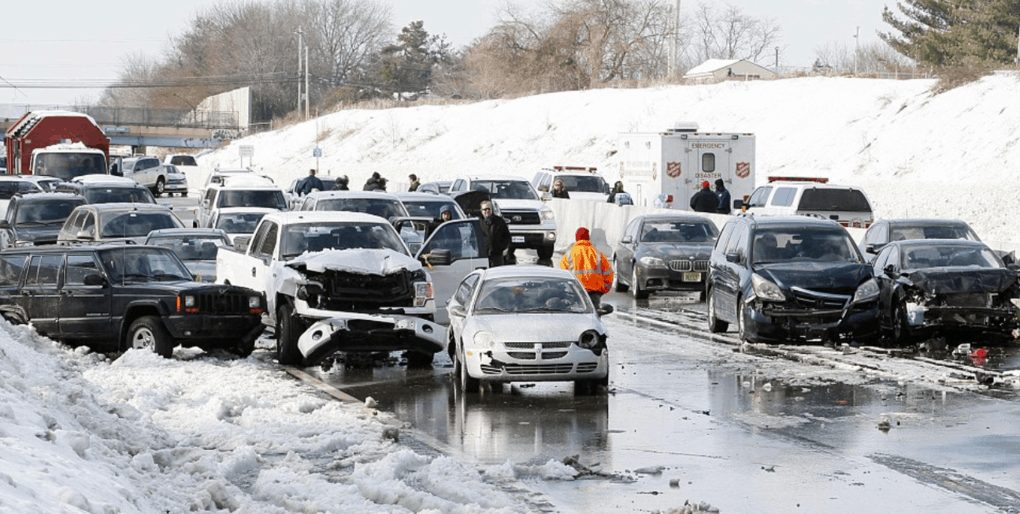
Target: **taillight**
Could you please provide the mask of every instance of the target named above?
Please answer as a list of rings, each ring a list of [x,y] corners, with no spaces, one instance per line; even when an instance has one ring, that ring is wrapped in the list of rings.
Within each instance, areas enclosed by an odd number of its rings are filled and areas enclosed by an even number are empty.
[[[673,195],[667,195],[666,199],[666,203],[672,203],[673,201]]]

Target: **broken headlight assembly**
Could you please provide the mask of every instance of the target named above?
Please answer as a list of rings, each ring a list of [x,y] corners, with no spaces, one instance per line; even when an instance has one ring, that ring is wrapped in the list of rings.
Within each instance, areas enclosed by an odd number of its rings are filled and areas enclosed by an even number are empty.
[[[599,334],[593,330],[589,330],[582,333],[579,338],[578,343],[578,347],[586,349],[591,349],[595,348],[598,344],[599,340]]]
[[[478,347],[477,350],[490,350],[493,348],[495,341],[493,334],[490,332],[483,330],[475,333],[473,339],[474,344]]]
[[[879,287],[877,282],[873,277],[860,285],[855,292],[852,301],[855,304],[865,303],[877,300],[879,295]]]
[[[752,284],[754,293],[759,299],[764,301],[781,302],[786,301],[786,297],[782,290],[774,283],[757,274],[752,274]]]
[[[422,307],[426,305],[427,301],[433,299],[433,287],[431,282],[414,282],[414,289],[415,293],[414,298],[414,307]]]
[[[311,307],[315,308],[319,304],[321,296],[324,294],[324,288],[321,283],[313,281],[309,281],[297,288],[296,297],[300,300],[307,302]]]

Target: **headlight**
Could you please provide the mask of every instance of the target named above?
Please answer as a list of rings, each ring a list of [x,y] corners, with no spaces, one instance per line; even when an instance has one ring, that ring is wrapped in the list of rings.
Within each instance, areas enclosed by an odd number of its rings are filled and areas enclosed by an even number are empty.
[[[548,241],[555,241],[556,237],[556,233],[552,231],[548,232],[547,231],[544,238]]]
[[[581,334],[578,341],[578,346],[585,349],[591,349],[595,347],[598,343],[599,339],[599,334],[592,330],[588,330]]]
[[[855,292],[852,303],[863,303],[875,300],[879,297],[879,287],[877,281],[873,278],[860,285]]]
[[[492,349],[495,341],[493,336],[494,335],[487,331],[478,331],[474,336],[473,340],[475,344],[479,350],[485,350]]]
[[[639,263],[646,267],[651,268],[665,268],[666,266],[665,262],[660,258],[649,256],[644,256],[639,259]]]
[[[183,303],[185,308],[191,308],[195,307],[196,303],[196,297],[191,295],[186,295],[185,294]]]
[[[755,295],[762,300],[767,301],[772,301],[781,302],[786,300],[785,295],[777,285],[761,276],[757,274],[752,274],[752,284]]]
[[[414,307],[421,307],[425,305],[427,301],[433,298],[433,288],[431,282],[416,282],[414,285],[415,290]]]
[[[248,305],[249,309],[257,308],[261,307],[261,296],[250,296],[248,299]]]
[[[552,209],[547,208],[543,208],[540,212],[541,219],[544,221],[554,221],[554,213]]]

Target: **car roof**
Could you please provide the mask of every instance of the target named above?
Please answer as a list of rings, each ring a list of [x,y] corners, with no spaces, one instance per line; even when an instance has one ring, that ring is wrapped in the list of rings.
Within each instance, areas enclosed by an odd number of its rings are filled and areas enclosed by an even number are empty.
[[[890,242],[889,245],[904,246],[967,246],[987,248],[986,244],[980,241],[957,239],[915,239],[911,240],[903,240]]]
[[[104,184],[127,185],[139,185],[135,181],[129,178],[119,176],[104,174],[90,174],[73,178],[70,182],[82,184]]]
[[[742,218],[757,226],[802,226],[808,228],[842,228],[835,220],[818,218],[809,216],[794,215],[786,216],[746,216]]]
[[[431,202],[456,203],[451,197],[444,195],[438,195],[434,193],[422,192],[403,192],[394,194],[399,200],[404,201]]]
[[[465,177],[472,182],[476,181],[497,180],[503,180],[522,181],[530,183],[530,181],[524,177],[506,174],[494,174],[490,175],[472,175]]]
[[[310,197],[318,200],[325,199],[343,198],[358,199],[384,199],[397,201],[401,200],[393,193],[374,191],[317,191],[307,194],[306,198]]]
[[[212,209],[218,213],[267,213],[281,212],[279,209],[263,207],[223,207]]]
[[[172,209],[168,206],[159,204],[141,203],[130,203],[123,202],[119,203],[85,204],[77,208],[87,208],[95,210],[98,212],[139,211],[156,211],[172,213]]]
[[[65,192],[43,192],[41,193],[33,193],[28,195],[16,196],[19,202],[36,202],[52,200],[79,200],[83,203],[85,202],[84,198],[78,194]]]
[[[555,278],[572,279],[574,275],[563,269],[534,265],[516,265],[512,266],[502,266],[488,269],[482,272],[484,279],[513,278],[527,278],[531,277],[540,278]]]
[[[16,175],[24,180],[35,182],[40,181],[52,181],[63,182],[63,179],[56,177],[45,175]]]
[[[20,175],[0,175],[0,181],[7,182],[35,182],[24,178]]]
[[[774,181],[762,186],[783,187],[799,187],[805,189],[811,188],[820,189],[838,189],[864,191],[860,188],[851,186],[828,183],[823,183],[812,181]]]
[[[14,253],[52,253],[78,251],[85,251],[115,249],[136,249],[140,248],[153,249],[157,249],[161,251],[171,251],[171,250],[156,246],[151,246],[132,244],[128,244],[120,242],[99,242],[99,243],[67,245],[49,245],[26,247],[10,247],[0,252],[5,254]]]
[[[386,219],[376,216],[364,213],[345,211],[287,211],[285,212],[276,212],[268,214],[262,219],[276,222],[280,224],[287,224],[315,222],[352,222],[375,223],[390,224]]]
[[[675,221],[704,222],[713,223],[712,220],[704,216],[685,213],[678,213],[674,214],[668,213],[653,213],[636,216],[643,221]]]
[[[899,219],[889,219],[876,221],[876,223],[884,221],[891,225],[904,226],[918,226],[941,225],[948,225],[969,226],[969,224],[962,220],[956,219],[921,218],[901,218]]]
[[[226,232],[220,229],[210,228],[173,228],[169,229],[164,229],[154,230],[149,233],[147,237],[192,236],[211,236],[224,237],[226,236]]]

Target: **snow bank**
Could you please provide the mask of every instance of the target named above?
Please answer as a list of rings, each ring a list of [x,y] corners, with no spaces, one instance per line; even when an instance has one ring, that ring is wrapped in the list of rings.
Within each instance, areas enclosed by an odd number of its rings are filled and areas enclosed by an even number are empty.
[[[399,190],[408,173],[414,172],[425,181],[443,179],[465,172],[518,174],[530,179],[536,170],[555,164],[595,165],[611,180],[617,179],[616,142],[618,132],[662,130],[679,120],[696,121],[705,130],[754,132],[757,136],[758,180],[763,183],[769,174],[825,175],[837,182],[865,188],[879,217],[920,216],[960,217],[970,222],[984,239],[1006,250],[1020,248],[1020,237],[1010,229],[1011,216],[1004,216],[1020,191],[1020,178],[1010,172],[1020,166],[1020,108],[1016,108],[1017,75],[1004,73],[934,96],[929,91],[934,82],[838,78],[814,78],[641,89],[568,92],[450,106],[422,106],[382,110],[349,110],[241,140],[201,158],[204,167],[238,165],[238,144],[255,146],[255,166],[285,184],[306,174],[313,161],[317,125],[329,134],[317,144],[324,149],[321,168],[332,175],[348,174],[355,189],[375,170],[391,180],[391,190]]]
[[[223,510],[268,513],[301,512],[518,512],[526,509],[519,501],[485,479],[479,471],[449,458],[421,456],[383,437],[387,417],[365,407],[328,400],[269,365],[253,359],[223,360],[202,354],[165,360],[149,352],[133,350],[112,362],[84,351],[71,352],[26,328],[0,324],[0,512],[171,512]]]

